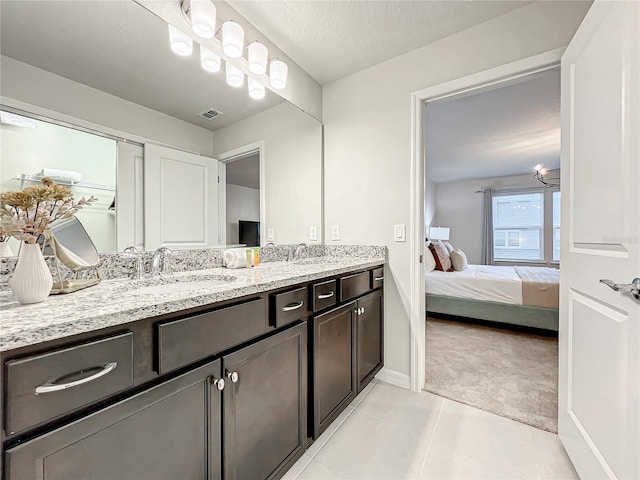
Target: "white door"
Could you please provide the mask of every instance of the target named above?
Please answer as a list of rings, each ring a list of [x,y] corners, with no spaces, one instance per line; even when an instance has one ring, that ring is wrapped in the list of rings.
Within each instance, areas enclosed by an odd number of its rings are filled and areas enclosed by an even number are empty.
[[[116,222],[117,250],[122,251],[125,247],[134,246],[139,249],[144,249],[144,150],[142,146],[119,141],[117,145],[117,181],[116,204]]]
[[[609,279],[621,284],[630,284],[640,271],[640,2],[603,2],[595,1],[562,58],[562,207],[559,408],[559,435],[581,478],[640,479],[640,301],[628,293],[613,290],[598,280]]]
[[[173,249],[183,249],[206,248],[218,245],[218,160],[151,144],[146,144],[144,150],[144,204],[145,250],[153,250],[161,246]]]

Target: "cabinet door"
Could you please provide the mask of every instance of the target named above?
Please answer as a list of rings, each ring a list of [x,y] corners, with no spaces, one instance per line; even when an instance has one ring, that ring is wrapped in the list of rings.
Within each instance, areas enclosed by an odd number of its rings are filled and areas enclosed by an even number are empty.
[[[220,450],[220,408],[221,394],[211,381],[220,376],[220,359],[138,394],[51,432],[11,448],[6,453],[6,471],[8,480],[37,479],[55,480],[82,479],[106,480],[123,479],[150,480],[173,479],[221,479]]]
[[[356,308],[357,332],[356,350],[357,352],[357,370],[358,392],[362,391],[375,375],[383,367],[383,320],[382,313],[383,297],[381,291],[375,291],[359,300]]]
[[[355,397],[357,389],[355,375],[355,301],[347,305],[318,316],[313,319],[313,367],[314,439],[318,437],[327,427]]]
[[[223,440],[225,480],[258,480],[278,478],[302,455],[306,443],[307,407],[307,344],[306,323],[301,323],[280,333],[256,343],[223,358],[226,385],[224,391],[224,436]]]

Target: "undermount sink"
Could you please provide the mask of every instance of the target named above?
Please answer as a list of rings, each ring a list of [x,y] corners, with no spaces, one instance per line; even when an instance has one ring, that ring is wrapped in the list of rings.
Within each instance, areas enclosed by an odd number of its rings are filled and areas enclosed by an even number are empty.
[[[126,284],[114,288],[113,293],[119,294],[125,296],[131,296],[161,294],[180,292],[227,285],[232,282],[237,281],[236,277],[225,275],[186,275],[182,276],[164,276],[131,281]]]
[[[305,258],[297,260],[292,261],[291,264],[312,265],[332,265],[340,263],[338,259],[334,258],[326,257],[308,257],[310,258]]]

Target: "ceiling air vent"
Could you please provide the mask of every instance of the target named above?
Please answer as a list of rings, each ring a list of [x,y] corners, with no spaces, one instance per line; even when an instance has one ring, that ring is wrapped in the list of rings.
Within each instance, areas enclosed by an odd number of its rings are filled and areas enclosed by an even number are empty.
[[[199,114],[199,115],[205,119],[210,120],[220,116],[223,115],[223,112],[217,110],[212,108],[209,109]]]

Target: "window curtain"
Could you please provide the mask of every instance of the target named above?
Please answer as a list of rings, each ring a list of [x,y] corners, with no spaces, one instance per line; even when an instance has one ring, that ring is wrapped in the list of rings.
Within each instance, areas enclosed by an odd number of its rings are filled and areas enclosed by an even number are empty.
[[[491,265],[493,262],[493,230],[492,207],[492,188],[487,188],[482,191],[484,203],[483,206],[483,225],[482,248],[482,263],[486,265]]]

